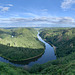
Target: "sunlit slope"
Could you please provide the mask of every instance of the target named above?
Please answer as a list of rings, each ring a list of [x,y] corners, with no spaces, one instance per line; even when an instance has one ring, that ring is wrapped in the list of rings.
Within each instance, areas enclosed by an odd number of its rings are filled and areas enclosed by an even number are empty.
[[[44,44],[39,41],[37,37],[37,31],[32,28],[17,28],[13,29],[0,29],[0,55],[4,57],[5,58],[9,59],[10,60],[16,60],[14,61],[19,60],[23,60],[28,58],[33,57],[38,55],[44,51]]]
[[[4,31],[6,30],[2,30],[3,32],[4,33],[0,34],[0,43],[4,45],[6,45],[11,44],[9,45],[15,47],[19,47],[32,48],[37,48],[35,49],[39,48],[43,48],[43,46],[39,44],[40,42],[36,40],[38,40],[37,37],[37,32],[33,29],[27,28],[29,29],[24,28],[20,28],[18,29],[8,30]],[[1,31],[1,30],[0,29],[0,31]],[[35,31],[32,31],[33,30]],[[37,46],[37,44],[38,44],[38,45]]]

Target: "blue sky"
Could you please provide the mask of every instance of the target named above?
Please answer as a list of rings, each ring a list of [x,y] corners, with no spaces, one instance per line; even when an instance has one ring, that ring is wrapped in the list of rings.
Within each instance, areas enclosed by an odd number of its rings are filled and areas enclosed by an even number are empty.
[[[75,27],[75,0],[0,0],[0,27]]]

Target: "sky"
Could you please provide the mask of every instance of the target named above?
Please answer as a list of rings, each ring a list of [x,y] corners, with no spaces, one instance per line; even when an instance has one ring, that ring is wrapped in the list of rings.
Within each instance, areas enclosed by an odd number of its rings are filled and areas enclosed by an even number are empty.
[[[0,27],[75,27],[75,0],[0,0]]]

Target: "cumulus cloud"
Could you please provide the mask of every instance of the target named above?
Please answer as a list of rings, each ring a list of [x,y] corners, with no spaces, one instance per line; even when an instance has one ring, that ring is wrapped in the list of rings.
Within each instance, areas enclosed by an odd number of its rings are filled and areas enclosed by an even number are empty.
[[[10,7],[4,7],[0,6],[1,11],[4,12],[8,11]]]
[[[61,8],[65,10],[66,9],[72,8],[71,7],[74,3],[75,5],[75,0],[64,0],[61,5]]]
[[[35,25],[36,27],[36,23],[38,25],[43,25],[41,26],[45,25],[46,26],[45,24],[49,24],[56,25],[56,27],[60,25],[60,26],[64,25],[69,26],[67,25],[72,26],[74,26],[75,28],[75,19],[74,19],[70,17],[41,17],[37,18],[11,18],[7,19],[7,18],[4,19],[0,18],[0,24],[4,23],[2,24],[6,23],[4,24],[15,24],[20,25],[18,24],[23,25],[31,25],[31,26]]]
[[[69,25],[75,25],[75,19],[68,17],[62,17],[64,18],[60,18],[57,22],[54,23],[59,24],[62,25],[60,24]]]

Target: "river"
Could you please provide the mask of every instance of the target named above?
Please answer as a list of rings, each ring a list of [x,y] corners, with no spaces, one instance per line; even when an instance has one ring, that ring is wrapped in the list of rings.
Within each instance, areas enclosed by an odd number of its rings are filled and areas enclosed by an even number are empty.
[[[52,60],[55,60],[56,58],[54,51],[54,48],[46,42],[39,36],[39,31],[37,35],[37,36],[39,40],[45,44],[45,51],[43,55],[39,57],[32,60],[19,62],[10,62],[10,61],[5,59],[1,57],[0,56],[0,61],[7,63],[9,63],[17,67],[21,67],[28,66],[30,67],[34,65],[35,64],[42,64]]]

